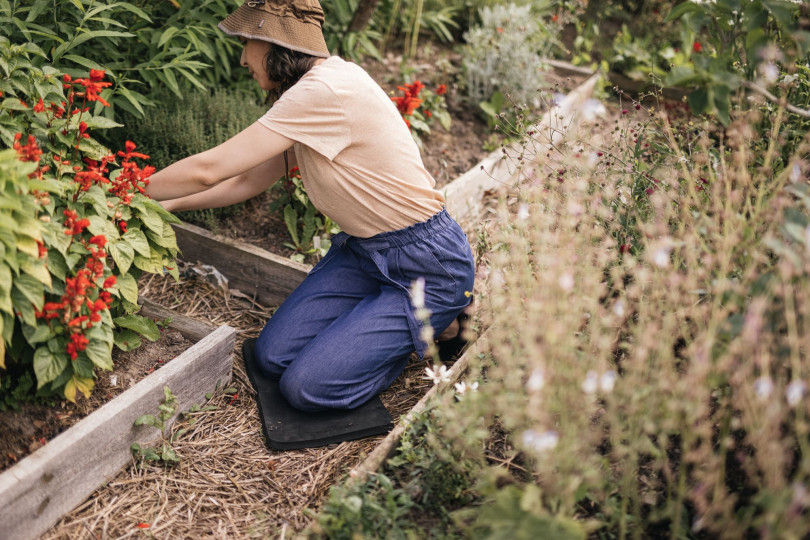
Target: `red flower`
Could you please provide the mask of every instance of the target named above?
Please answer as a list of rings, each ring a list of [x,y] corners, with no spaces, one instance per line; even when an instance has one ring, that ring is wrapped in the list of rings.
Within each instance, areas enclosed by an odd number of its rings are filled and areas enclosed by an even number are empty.
[[[121,228],[121,232],[125,234],[127,231],[127,222],[125,221],[121,221],[118,223],[120,230]]]
[[[89,340],[83,335],[79,333],[75,333],[70,336],[71,342],[67,344],[66,351],[70,356],[72,360],[76,360],[77,356],[77,352],[84,351],[89,343]]]
[[[23,145],[19,143],[22,138],[22,133],[17,133],[14,138],[13,148],[15,149],[20,157],[20,161],[24,161],[39,162],[42,152],[37,145],[36,138],[32,135],[28,135],[27,144]]]
[[[437,87],[436,92],[437,95],[445,95],[447,91],[446,85],[444,84],[442,84]]]
[[[40,98],[33,108],[34,113],[39,113],[44,112],[45,108],[42,97]]]
[[[96,245],[100,248],[104,247],[106,243],[106,237],[103,235],[97,235],[90,238],[89,243],[92,244]]]
[[[702,51],[702,47],[701,43],[696,41],[696,42],[693,43],[693,50],[695,53],[699,53]]]
[[[558,18],[558,15],[556,14],[555,13],[552,17],[552,21],[555,22],[557,22]]]
[[[65,210],[64,209],[63,214],[66,218],[64,225],[66,229],[65,232],[66,235],[80,235],[85,228],[90,225],[89,219],[85,218],[79,219],[75,219],[78,217],[75,211]]]

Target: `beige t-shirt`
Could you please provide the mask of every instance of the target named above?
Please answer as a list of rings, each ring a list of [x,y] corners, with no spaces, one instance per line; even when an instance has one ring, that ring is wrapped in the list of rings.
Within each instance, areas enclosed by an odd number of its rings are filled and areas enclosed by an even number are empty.
[[[359,66],[333,55],[313,68],[279,98],[258,123],[294,141],[294,149],[306,191],[316,208],[336,222],[349,235],[366,238],[384,232],[398,230],[428,219],[442,209],[444,202],[443,194],[435,189],[435,181],[424,167],[419,150],[394,104],[377,83]]]

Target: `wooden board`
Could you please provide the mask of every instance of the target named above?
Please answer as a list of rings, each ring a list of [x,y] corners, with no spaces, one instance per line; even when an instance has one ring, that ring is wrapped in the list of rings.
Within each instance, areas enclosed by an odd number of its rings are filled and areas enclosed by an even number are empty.
[[[246,243],[216,235],[202,228],[184,223],[177,225],[173,225],[182,259],[189,262],[200,262],[213,266],[229,280],[228,286],[254,298],[259,302],[267,306],[279,305],[303,280],[311,267],[287,259],[255,246]]]
[[[37,538],[100,486],[114,477],[119,470],[131,462],[130,445],[136,442],[143,445],[155,444],[161,434],[151,426],[134,426],[135,419],[145,414],[155,414],[164,397],[163,387],[167,385],[177,397],[180,411],[188,410],[192,405],[204,403],[206,393],[214,390],[217,384],[224,385],[230,381],[236,330],[226,325],[211,332],[179,356],[88,416],[0,475],[0,536],[5,540],[24,540]],[[187,331],[200,333],[200,327],[194,330],[187,324]]]

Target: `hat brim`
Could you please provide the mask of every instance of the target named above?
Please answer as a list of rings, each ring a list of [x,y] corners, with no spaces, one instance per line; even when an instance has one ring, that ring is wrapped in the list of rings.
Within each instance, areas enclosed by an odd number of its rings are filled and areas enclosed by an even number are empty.
[[[265,41],[296,51],[318,57],[329,58],[330,54],[324,38],[320,25],[316,23],[306,22],[291,16],[279,16],[249,7],[244,3],[232,13],[228,17],[218,24],[218,28],[229,35]]]

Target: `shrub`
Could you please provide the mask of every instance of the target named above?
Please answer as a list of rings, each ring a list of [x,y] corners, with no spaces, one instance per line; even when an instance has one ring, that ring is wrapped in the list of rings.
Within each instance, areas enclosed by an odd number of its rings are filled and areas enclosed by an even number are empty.
[[[240,3],[233,0],[208,0],[199,2],[140,2],[136,5],[128,2],[96,2],[92,0],[39,0],[30,2],[0,2],[0,35],[4,36],[1,41],[38,51],[33,66],[49,65],[75,77],[88,69],[104,70],[113,85],[101,93],[114,106],[104,111],[105,116],[114,117],[120,109],[142,116],[146,107],[154,102],[142,91],[144,83],[148,89],[167,88],[180,97],[189,88],[205,89],[206,84],[233,83],[231,68],[239,43],[217,29],[215,25]],[[94,113],[102,113],[102,107],[96,106]]]
[[[805,518],[810,453],[806,452],[809,372],[804,344],[808,338],[810,266],[807,238],[810,210],[807,183],[807,138],[784,165],[767,138],[779,138],[786,126],[775,120],[771,132],[758,133],[759,111],[738,115],[726,130],[703,122],[666,123],[664,115],[645,125],[634,107],[627,107],[612,135],[586,132],[553,156],[549,174],[525,171],[528,181],[501,206],[490,240],[494,249],[483,272],[490,276],[480,304],[489,326],[489,358],[475,360],[471,378],[487,375],[479,390],[447,409],[441,433],[467,448],[481,448],[480,439],[468,434],[480,417],[502,423],[518,451],[509,459],[527,470],[532,480],[518,479],[518,492],[493,480],[480,488],[503,502],[521,500],[520,508],[539,519],[549,514],[582,520],[593,533],[640,537],[704,535],[723,538],[807,536],[810,530]],[[488,524],[482,513],[475,527]]]
[[[91,102],[106,103],[102,94],[109,85],[103,71],[91,70],[88,77],[74,79],[49,66],[35,67],[29,57],[41,53],[35,45],[16,46],[0,42],[5,70],[12,72],[11,92],[6,85],[0,108],[0,138],[15,132],[7,150],[0,152],[0,184],[3,190],[0,265],[0,312],[2,316],[2,377],[10,376],[14,382],[1,388],[14,396],[32,371],[40,394],[56,393],[74,401],[77,391],[87,396],[93,388],[93,368],[112,369],[112,344],[129,350],[141,342],[138,333],[155,340],[160,335],[154,323],[136,315],[138,294],[136,279],[141,272],[178,272],[173,266],[177,248],[170,222],[176,219],[142,193],[153,169],[136,161],[148,157],[135,151],[135,144],[127,141],[125,150],[113,153],[91,137],[91,129],[115,126],[111,120],[90,113]]]
[[[143,141],[141,147],[158,170],[186,157],[206,150],[220,144],[247,127],[263,115],[268,108],[257,100],[257,94],[233,89],[222,89],[211,92],[203,91],[192,91],[180,98],[165,91],[156,93],[155,104],[149,115],[142,119],[132,114],[125,114],[119,118],[127,126],[108,130],[104,137],[105,143],[112,147],[120,147],[128,139]],[[215,231],[219,220],[234,214],[242,205],[234,205],[223,208],[198,210],[180,213],[179,217],[187,221],[205,226]]]
[[[463,50],[462,64],[467,99],[475,106],[488,99],[497,91],[508,95],[516,102],[536,107],[539,103],[535,95],[542,82],[540,71],[542,64],[541,58],[550,48],[553,38],[548,29],[531,11],[531,6],[518,6],[514,4],[481,8],[481,24],[464,33],[466,44]]]

